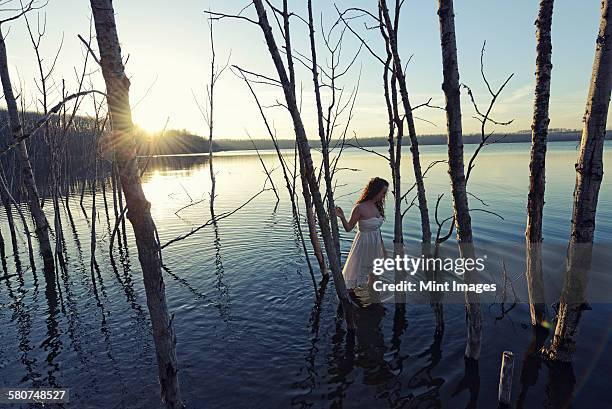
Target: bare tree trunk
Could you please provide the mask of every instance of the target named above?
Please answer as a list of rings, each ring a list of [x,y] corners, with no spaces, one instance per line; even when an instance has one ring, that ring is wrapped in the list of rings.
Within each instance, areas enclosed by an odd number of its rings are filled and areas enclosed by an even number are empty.
[[[316,296],[318,297],[316,282],[310,261],[301,225],[296,191],[295,180],[297,172],[294,168],[293,177],[293,184],[291,181],[288,168],[262,106],[248,79],[243,74],[243,78],[253,97],[256,103],[266,128],[274,146],[283,174],[292,207],[292,212],[304,254],[314,286]],[[299,160],[300,164],[300,177],[302,184],[302,192],[304,197],[308,223],[310,240],[322,274],[324,279],[328,278],[328,272],[318,239],[315,220],[312,208],[312,200],[303,168],[303,162],[297,153],[294,158],[296,167]],[[266,171],[271,183],[272,181],[270,174]],[[276,189],[274,189],[277,196],[277,203],[279,199]],[[255,144],[253,143],[256,151],[258,152]]]
[[[36,268],[33,249],[32,244],[30,232],[25,215],[14,198],[10,192],[4,169],[4,168],[0,166],[0,184],[2,184],[2,190],[10,202],[9,203],[7,212],[10,211],[10,204],[14,205],[17,212],[22,222],[23,227],[26,238],[26,242],[28,247],[28,252],[30,264],[33,272],[35,272]],[[15,256],[19,255],[16,249]]]
[[[403,214],[401,208],[402,202],[401,179],[401,152],[404,129],[404,120],[400,118],[397,100],[397,85],[396,87],[397,78],[394,73],[391,80],[391,100],[393,104],[393,118],[397,132],[395,142],[390,146],[390,150],[395,149],[395,153],[390,157],[393,161],[391,165],[393,169],[394,216],[394,243],[397,245],[403,245]],[[427,248],[431,241],[427,239],[427,231],[422,229],[422,244]],[[427,206],[425,201],[425,210],[427,214],[426,218],[427,222],[423,224],[423,213],[421,213],[422,226],[424,225],[429,229],[429,219]],[[424,187],[421,176],[421,183],[424,195]],[[417,190],[419,187],[419,183],[417,183]],[[420,162],[418,166],[420,172]]]
[[[612,24],[608,0],[603,0],[601,10],[601,21],[596,44],[596,49],[591,82],[586,107],[579,155],[576,165],[576,176],[570,240],[568,248],[565,284],[560,303],[554,337],[549,352],[549,359],[570,362],[575,350],[579,322],[586,305],[585,295],[588,273],[590,269],[599,191],[603,175],[603,151],[612,83]]]
[[[87,219],[87,211],[84,206],[83,202],[86,189],[88,172],[86,172],[86,175],[82,182],[80,196],[79,204],[84,215]]]
[[[453,209],[459,247],[461,257],[475,259],[475,253],[472,234],[471,217],[469,211],[464,166],[459,77],[455,31],[453,0],[439,0],[438,4],[443,68],[443,81],[442,88],[445,94],[448,137],[448,155],[449,171],[453,200]],[[468,336],[465,354],[467,358],[478,359],[480,355],[482,324],[482,315],[478,296],[476,292],[465,291],[465,301],[468,324]],[[465,279],[469,283],[471,274],[466,273]]]
[[[123,208],[119,201],[119,196],[121,189],[119,185],[118,176],[116,157],[115,153],[113,151],[113,158],[111,168],[111,179],[113,198],[113,208],[115,220],[112,234],[109,243],[109,250],[112,254],[112,249],[114,244],[114,240],[116,233],[120,228],[121,223],[124,219]],[[118,242],[120,248],[122,245],[121,233],[118,236]]]
[[[210,27],[211,55],[211,69],[208,100],[208,114],[209,142],[209,153],[208,151],[209,169],[211,182],[210,203],[210,212],[213,219],[215,218],[214,205],[216,181],[213,164],[213,143],[214,121],[214,93],[217,76],[216,75],[216,54],[214,44],[213,23],[209,21]]]
[[[394,247],[397,255],[399,249],[403,254],[403,239],[402,216],[401,205],[402,201],[401,190],[401,147],[403,135],[403,119],[400,119],[398,109],[397,86],[397,78],[394,70],[390,81],[389,77],[389,73],[393,57],[389,44],[389,36],[385,30],[385,26],[381,24],[380,29],[382,35],[385,41],[386,49],[386,57],[383,68],[383,84],[384,94],[387,110],[389,132],[388,130],[389,161],[392,177],[392,190],[394,198]],[[379,8],[379,17],[382,21],[382,8]],[[395,21],[399,22],[399,15],[396,15]],[[396,33],[396,26],[392,28]]]
[[[14,254],[17,254],[19,250],[18,248],[17,237],[11,204],[11,200],[8,194],[4,188],[0,188],[0,198],[4,207],[11,236],[11,240]],[[4,174],[3,170],[0,170],[0,178],[4,178]]]
[[[551,59],[552,53],[551,30],[554,0],[541,0],[536,25],[536,45],[536,82],[533,121],[532,126],[532,143],[530,163],[530,187],[527,206],[526,249],[526,278],[528,286],[531,320],[533,326],[541,325],[546,318],[546,305],[544,301],[544,292],[541,253],[542,239],[542,226],[545,186],[545,164],[549,119],[549,110],[550,88],[552,64]]]
[[[311,69],[315,94],[318,124],[318,131],[321,142],[322,163],[324,174],[328,213],[330,216],[331,228],[331,232],[334,244],[339,260],[341,255],[340,250],[340,236],[337,218],[335,216],[335,205],[333,188],[332,173],[330,169],[329,141],[325,131],[323,110],[322,106],[317,59],[314,25],[312,6],[312,0],[308,0],[308,16],[309,34],[311,53],[311,59],[312,65]],[[327,119],[331,122],[331,117]]]
[[[209,168],[211,183],[210,202],[210,206],[211,217],[215,218],[214,213],[214,205],[216,182],[213,165],[213,149],[212,136],[213,138],[212,126],[211,128],[209,138],[209,153],[208,157],[209,163]],[[211,111],[212,109],[212,103],[211,101]],[[212,119],[211,122],[212,124]]]
[[[128,209],[127,217],[132,225],[143,275],[148,308],[150,313],[156,350],[161,397],[169,409],[183,408],[178,381],[178,367],[176,355],[176,339],[171,318],[167,307],[164,283],[159,256],[159,247],[155,235],[155,225],[150,212],[150,205],[144,194],[137,165],[134,138],[134,131],[129,100],[129,80],[125,74],[114,15],[112,0],[91,0],[91,4],[97,36],[97,41],[100,52],[100,63],[107,90],[107,102],[111,118],[112,133],[111,137],[114,145],[119,174]]]
[[[101,182],[101,187],[104,205],[105,212],[107,223],[110,229],[110,219],[108,207],[108,202],[106,192],[106,175],[103,175]]]
[[[97,149],[96,145],[94,153],[94,175],[91,190],[92,195],[92,199],[91,218],[92,218],[90,239],[90,271],[93,279],[94,275],[94,269],[97,265],[95,254],[96,248],[96,242],[97,238],[96,234],[97,208],[96,204],[97,176],[98,178],[97,170],[98,164]],[[94,138],[96,137],[94,133]]]
[[[421,219],[422,233],[422,243],[431,243],[431,229],[421,165],[420,160],[419,146],[407,87],[397,43],[397,34],[391,21],[387,5],[385,0],[380,0],[379,5],[385,26],[388,27],[389,41],[389,47],[393,56],[393,70],[397,79],[406,119],[408,127],[408,133],[411,144],[411,150],[413,162],[413,169],[417,186],[417,195]]]
[[[300,165],[300,179],[301,183],[307,222],[309,230],[309,236],[314,253],[320,268],[323,278],[329,274],[319,242],[316,226],[316,219],[313,209],[313,201],[305,171],[304,158],[299,150],[298,155]],[[285,36],[285,48],[287,56],[289,80],[289,84],[295,99],[295,75],[291,42],[288,4],[287,0],[283,0],[283,25]],[[316,81],[315,90],[315,95],[318,95],[317,100],[318,126],[320,138],[323,131],[321,98],[318,86],[318,71],[313,71],[313,81]],[[338,259],[340,259],[339,235],[337,228],[337,221],[332,216],[332,236],[338,255]],[[321,137],[324,167],[325,167],[325,151],[327,151],[327,170],[329,170],[329,153],[325,146],[326,137]],[[309,37],[312,43],[314,39],[314,34],[312,26],[312,21],[309,24]],[[311,50],[312,54],[316,65],[316,51]],[[334,235],[333,222],[336,222],[336,235]],[[309,2],[309,13],[312,14],[312,6]],[[301,222],[298,217],[297,223]]]
[[[299,159],[300,163],[300,178],[302,185],[302,191],[304,200],[304,204],[309,232],[309,236],[315,257],[316,257],[322,276],[326,278],[329,274],[327,267],[320,244],[317,231],[315,216],[313,210],[312,197],[310,193],[310,189],[308,185],[308,181],[306,180],[303,160]]]
[[[332,272],[336,292],[341,302],[348,328],[354,328],[353,311],[349,300],[345,282],[342,274],[340,260],[333,239],[328,216],[321,195],[315,173],[308,140],[296,100],[295,93],[286,71],[271,28],[262,0],[253,0],[257,12],[258,23],[263,33],[280,81],[282,85],[288,109],[292,118],[299,152],[304,162],[304,169],[312,197],[326,251]]]
[[[5,278],[8,275],[6,259],[6,253],[4,237],[0,228],[0,264],[2,264],[2,268],[5,274]]]
[[[17,155],[21,169],[22,181],[26,190],[29,207],[36,226],[36,233],[39,243],[45,267],[45,276],[47,280],[54,280],[54,259],[49,238],[49,227],[47,219],[41,205],[40,200],[26,146],[25,141],[21,140],[17,146]],[[12,88],[8,67],[6,46],[3,35],[0,29],[0,77],[4,92],[12,135],[15,140],[23,139],[23,129],[19,118],[19,114],[15,97]]]

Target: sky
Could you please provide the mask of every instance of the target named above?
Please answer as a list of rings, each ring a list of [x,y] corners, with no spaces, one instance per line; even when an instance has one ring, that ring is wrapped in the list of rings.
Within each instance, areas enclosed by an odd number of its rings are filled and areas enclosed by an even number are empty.
[[[125,69],[131,81],[131,99],[135,124],[149,131],[159,131],[167,122],[170,129],[184,129],[203,135],[207,135],[207,127],[195,99],[204,101],[210,74],[210,41],[205,10],[234,14],[248,4],[249,0],[181,0],[172,2],[157,0],[114,0],[114,5],[123,55],[129,58]],[[480,50],[486,40],[485,69],[493,88],[498,87],[511,73],[515,75],[504,90],[493,112],[494,119],[501,121],[515,120],[509,127],[493,126],[490,131],[513,132],[531,128],[535,64],[535,22],[538,6],[537,0],[457,0],[454,5],[460,80],[472,89],[480,106],[487,106],[489,97],[480,74]],[[600,1],[556,0],[552,26],[553,57],[550,116],[552,128],[581,128],[599,24]],[[215,86],[215,138],[268,138],[254,101],[245,84],[230,68],[234,65],[275,78],[276,73],[259,27],[244,20],[225,19],[214,22],[215,48],[219,65],[230,64]],[[406,74],[412,106],[432,99],[432,104],[443,105],[441,56],[438,19],[435,0],[405,0],[400,21],[399,44],[402,63],[410,60]],[[45,8],[28,16],[35,30],[38,20],[46,22],[45,36],[40,44],[45,66],[50,66],[63,37],[63,42],[52,77],[56,85],[50,99],[54,103],[60,99],[59,86],[64,80],[68,91],[74,93],[76,73],[83,69],[84,49],[76,35],[89,36],[91,11],[87,0],[50,0]],[[360,82],[348,134],[365,137],[386,135],[387,121],[382,86],[382,65],[363,48],[352,67],[340,81],[345,101]],[[6,41],[13,83],[28,109],[37,110],[36,60],[23,18],[2,26]],[[259,84],[255,87],[279,138],[292,138],[293,130],[288,112],[275,104],[283,98],[280,88]],[[361,7],[375,12],[377,2],[357,0],[314,0],[314,11],[319,41],[322,27],[327,31],[338,18],[336,8]],[[296,62],[303,117],[308,133],[316,134],[316,111],[311,74]],[[445,133],[445,116],[442,110],[422,108],[415,112],[417,133],[421,135]],[[378,31],[365,28],[373,22],[362,19],[351,21],[352,27],[364,37],[372,49],[381,56],[384,50]],[[292,23],[292,40],[295,51],[309,55],[307,26],[296,18]],[[359,40],[348,31],[344,33],[340,67],[347,65],[359,49]],[[478,133],[480,125],[473,117],[474,110],[464,91],[462,101],[464,133]],[[100,72],[90,59],[91,86],[104,90]],[[289,7],[306,18],[306,0],[289,1]],[[329,64],[329,54],[321,42],[317,49],[319,62],[325,66]],[[92,113],[93,102],[86,100],[81,112]],[[346,112],[339,120],[338,133],[344,128],[347,118]],[[338,39],[341,25],[332,32],[332,38]],[[254,16],[252,5],[243,15]],[[324,105],[329,104],[329,93],[324,93]],[[2,8],[17,7],[19,2],[15,1]],[[4,18],[13,13],[5,10],[0,15]]]

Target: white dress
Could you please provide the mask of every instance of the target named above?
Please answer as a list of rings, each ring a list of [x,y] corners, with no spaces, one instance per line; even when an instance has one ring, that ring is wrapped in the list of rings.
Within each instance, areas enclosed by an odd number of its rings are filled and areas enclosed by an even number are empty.
[[[345,263],[343,270],[343,276],[345,280],[347,288],[355,288],[366,285],[368,281],[368,276],[373,272],[373,260],[377,258],[383,258],[386,256],[382,239],[380,228],[384,221],[383,217],[374,217],[360,220],[356,224],[358,229]]]

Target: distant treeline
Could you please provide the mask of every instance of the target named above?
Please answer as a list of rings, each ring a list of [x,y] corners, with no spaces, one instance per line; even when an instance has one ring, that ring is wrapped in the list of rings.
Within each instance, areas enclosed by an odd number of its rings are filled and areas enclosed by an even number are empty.
[[[40,195],[44,198],[48,193],[47,189],[52,185],[51,167],[54,163],[58,173],[60,188],[62,192],[72,189],[75,183],[90,180],[96,174],[100,176],[106,174],[110,171],[110,162],[97,155],[94,120],[83,116],[75,116],[72,121],[67,121],[60,115],[56,115],[48,122],[48,126],[42,129],[26,140],[26,144],[35,179]],[[21,196],[23,185],[21,180],[22,174],[19,170],[14,149],[0,157],[0,163],[5,173],[10,188],[17,199]],[[0,147],[3,149],[12,143],[12,139],[6,110],[0,110]],[[34,128],[35,124],[43,117],[40,113],[26,112],[21,114],[21,121],[26,132]]]
[[[50,141],[44,139],[42,132],[27,140],[28,148],[37,184],[43,191],[49,184],[50,160],[60,161],[64,181],[69,186],[73,180],[88,180],[94,176],[93,163],[97,149],[94,134],[94,119],[77,115],[67,130],[62,130],[59,116],[49,123],[48,135],[50,139],[60,138],[59,151],[52,155],[50,149]],[[162,137],[142,131],[136,134],[137,152],[139,156],[158,155],[205,154],[209,151],[208,139],[185,130],[167,130]],[[213,152],[245,150],[253,150],[253,143],[247,139],[219,139],[213,141]],[[20,173],[15,171],[15,155],[11,152],[0,158],[11,186],[20,187]],[[566,141],[580,141],[580,131],[565,129],[550,129],[549,142]],[[492,137],[502,143],[531,142],[530,130]],[[11,139],[5,110],[0,110],[0,134],[1,146],[9,145]],[[421,145],[446,145],[446,135],[424,135],[418,138]],[[387,137],[358,138],[360,145],[370,147],[387,146]],[[97,175],[103,175],[111,171],[108,153],[98,156]],[[30,128],[40,118],[40,114],[28,113],[23,114],[22,120],[26,129]],[[275,149],[270,139],[257,139],[253,141],[259,150]],[[281,138],[278,142],[280,149],[294,149],[294,140]],[[480,135],[464,135],[465,144],[479,143]],[[311,146],[316,149],[320,148],[319,139],[313,136],[310,140]],[[346,142],[354,144],[354,140]]]
[[[143,134],[139,144],[141,148],[138,154],[145,155],[149,153],[159,155],[208,153],[209,149],[208,140],[198,135],[193,134],[185,130],[171,130],[166,132],[162,138],[151,137]],[[253,150],[253,144],[250,140],[226,139],[213,140],[213,152],[244,150]],[[549,136],[549,142],[579,141],[582,133],[578,130],[560,129],[550,129]],[[517,133],[494,135],[491,140],[496,140],[500,143],[510,143],[531,142],[531,131],[521,131]],[[418,138],[421,145],[443,145],[447,143],[445,135],[424,135]],[[388,142],[386,137],[368,137],[357,139],[360,145],[369,147],[386,146]],[[255,139],[253,141],[259,150],[274,149],[272,141],[268,139]],[[277,141],[281,149],[293,149],[295,140],[281,139]],[[473,134],[464,136],[464,144],[475,144],[480,142],[480,135]],[[310,139],[310,143],[313,148],[320,148],[320,141],[314,137]],[[355,141],[346,140],[348,144],[355,144]],[[608,134],[605,139],[611,139]]]

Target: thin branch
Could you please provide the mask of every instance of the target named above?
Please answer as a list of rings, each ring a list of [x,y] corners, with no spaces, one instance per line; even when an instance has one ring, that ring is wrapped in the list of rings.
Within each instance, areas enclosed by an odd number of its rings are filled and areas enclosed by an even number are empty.
[[[51,119],[53,115],[58,113],[61,108],[68,102],[73,99],[90,94],[100,94],[106,97],[106,94],[97,90],[89,90],[75,93],[68,96],[49,110],[49,112],[35,123],[33,127],[29,132],[25,132],[20,136],[13,139],[13,142],[0,151],[0,156],[3,156],[17,146],[21,142],[33,136]]]
[[[250,198],[232,211],[222,213],[210,219],[203,224],[182,235],[170,240],[164,244],[160,246],[160,249],[163,249],[167,247],[172,244],[185,239],[193,235],[204,228],[232,215],[240,210],[246,206],[261,194],[267,191],[271,190],[271,188],[264,188]]]
[[[87,52],[89,52],[92,57],[97,64],[100,65],[100,60],[95,53],[91,47],[91,46],[90,42],[86,41],[79,33],[77,36],[82,43],[84,44],[87,50]]]
[[[229,18],[238,19],[244,20],[256,25],[260,24],[258,22],[240,14],[241,13],[253,3],[251,2],[241,10],[239,14],[228,14],[210,11],[204,11],[204,13],[209,15],[211,20],[220,20],[225,18]]]

